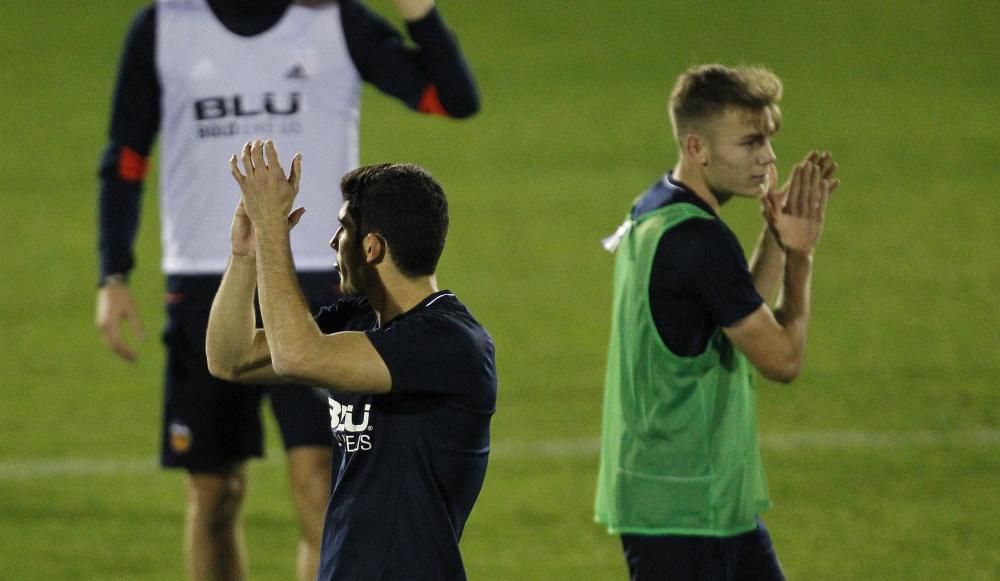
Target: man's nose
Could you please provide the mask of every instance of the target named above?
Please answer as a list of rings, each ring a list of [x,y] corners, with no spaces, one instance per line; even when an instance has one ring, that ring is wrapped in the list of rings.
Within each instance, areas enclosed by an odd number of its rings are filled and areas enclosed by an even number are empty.
[[[760,163],[764,165],[768,165],[776,161],[776,155],[774,151],[773,146],[769,140],[765,143],[765,147],[763,148],[762,157]]]

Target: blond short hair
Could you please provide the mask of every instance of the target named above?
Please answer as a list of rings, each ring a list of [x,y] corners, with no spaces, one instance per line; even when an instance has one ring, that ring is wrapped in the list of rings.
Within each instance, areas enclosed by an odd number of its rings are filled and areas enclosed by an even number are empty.
[[[731,108],[741,108],[750,111],[769,111],[774,122],[774,131],[779,130],[781,123],[780,102],[783,90],[782,82],[774,73],[764,67],[730,67],[719,64],[693,66],[679,76],[671,93],[669,104],[669,111],[675,134],[678,139],[693,128],[700,127]]]

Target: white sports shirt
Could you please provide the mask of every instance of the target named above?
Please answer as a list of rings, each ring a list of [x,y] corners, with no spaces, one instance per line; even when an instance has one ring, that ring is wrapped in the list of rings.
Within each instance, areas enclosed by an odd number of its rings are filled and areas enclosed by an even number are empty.
[[[297,270],[331,270],[336,258],[327,245],[337,226],[337,215],[342,202],[339,186],[340,177],[359,164],[360,76],[349,55],[337,3],[308,8],[293,3],[274,27],[249,39],[233,34],[214,16],[206,0],[159,0],[157,8],[156,62],[162,93],[160,188],[163,257],[161,266],[166,274],[217,274],[224,271],[230,254],[229,228],[240,191],[230,173],[229,158],[240,151],[244,143],[255,139],[274,139],[286,171],[295,152],[303,152],[303,176],[296,204],[309,210],[290,235]]]

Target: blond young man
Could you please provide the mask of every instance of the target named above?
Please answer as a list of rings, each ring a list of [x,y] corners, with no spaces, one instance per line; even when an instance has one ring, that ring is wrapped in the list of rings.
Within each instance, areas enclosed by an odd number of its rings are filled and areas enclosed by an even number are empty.
[[[727,580],[784,578],[769,536],[758,514],[771,506],[757,441],[753,367],[769,379],[788,383],[798,376],[803,364],[809,314],[809,291],[813,253],[822,231],[829,194],[839,185],[833,178],[836,167],[829,154],[810,154],[794,168],[790,182],[778,191],[771,139],[780,127],[781,81],[767,69],[707,65],[691,68],[679,77],[670,98],[670,115],[679,149],[678,164],[636,201],[624,225],[605,244],[616,251],[612,329],[605,388],[601,462],[595,511],[596,520],[621,537],[631,579]],[[762,199],[767,224],[748,267],[738,240],[719,216],[720,206],[733,198]],[[772,311],[764,297],[772,299],[783,290],[781,306]]]

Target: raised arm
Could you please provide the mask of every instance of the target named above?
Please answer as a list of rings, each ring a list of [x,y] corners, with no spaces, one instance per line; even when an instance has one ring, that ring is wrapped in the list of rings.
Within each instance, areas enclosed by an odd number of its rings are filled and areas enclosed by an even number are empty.
[[[785,264],[785,252],[778,242],[776,236],[765,223],[751,258],[749,266],[754,285],[758,292],[769,305],[775,305],[779,298]]]
[[[810,310],[810,287],[814,249],[821,235],[829,193],[837,184],[823,177],[825,171],[815,162],[807,159],[796,166],[782,209],[781,201],[769,196],[765,198],[765,215],[785,253],[783,297],[781,306],[772,313],[766,304],[732,326],[723,328],[726,334],[734,344],[764,376],[775,381],[790,382],[799,375],[803,366]]]
[[[240,171],[235,155],[231,161],[233,175],[241,187],[247,211],[252,221],[256,238],[258,290],[266,339],[274,372],[286,379],[345,392],[383,393],[391,389],[391,379],[387,366],[365,334],[360,332],[343,332],[327,335],[322,333],[311,315],[295,275],[288,230],[285,219],[291,209],[298,190],[302,156],[297,155],[292,163],[290,175],[286,178],[273,143],[257,141],[244,147],[242,158],[245,175]]]
[[[148,155],[159,125],[159,88],[154,63],[155,8],[149,7],[138,14],[131,26],[124,45],[114,92],[108,143],[101,158],[99,170],[100,182],[98,210],[100,282],[97,296],[96,323],[105,342],[112,351],[127,361],[136,360],[136,351],[125,340],[121,333],[121,325],[128,322],[135,337],[143,337],[141,320],[127,283],[127,277],[134,265],[133,246],[139,224],[141,191],[146,173]]]
[[[785,267],[785,251],[778,239],[767,215],[766,203],[769,199],[774,206],[783,208],[789,192],[790,180],[779,189],[777,188],[778,176],[776,166],[772,164],[769,171],[769,189],[766,195],[767,200],[762,200],[762,209],[765,219],[765,223],[750,261],[750,269],[755,287],[768,304],[773,306],[779,301]],[[839,185],[839,180],[834,179],[839,166],[828,151],[821,153],[813,151],[806,156],[805,160],[817,164],[820,170],[821,178],[830,182],[829,195],[832,195]]]
[[[412,109],[427,114],[464,118],[474,115],[479,109],[479,94],[472,74],[455,37],[445,24],[432,0],[394,0],[397,11],[406,22],[407,31],[417,47],[407,47],[400,33],[382,18],[357,0],[341,0],[341,12],[344,31],[350,55],[364,80],[371,83],[383,92],[399,99]]]
[[[256,329],[256,315],[253,303],[254,293],[256,289],[256,245],[253,228],[241,200],[235,213],[231,230],[232,254],[221,284],[213,301],[208,324],[206,342],[206,353],[209,371],[215,376],[228,381],[255,383],[276,383],[284,380],[274,372],[264,329]],[[301,215],[301,209],[289,218],[288,223],[293,227]]]

